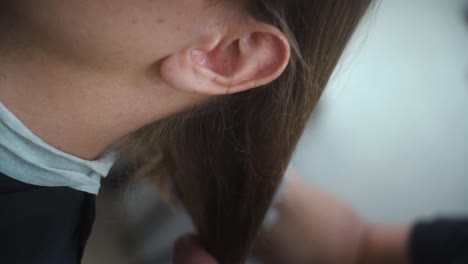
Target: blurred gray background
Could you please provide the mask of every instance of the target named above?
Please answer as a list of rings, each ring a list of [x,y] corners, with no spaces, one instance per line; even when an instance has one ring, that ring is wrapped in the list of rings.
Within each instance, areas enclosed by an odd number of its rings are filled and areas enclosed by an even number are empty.
[[[468,213],[468,27],[463,18],[463,8],[468,1],[452,0],[382,0],[375,14],[371,16],[348,51],[323,97],[316,115],[305,134],[294,158],[294,163],[307,179],[330,190],[351,203],[355,209],[372,219],[396,223],[439,214]]]
[[[305,133],[293,159],[293,164],[307,180],[328,190],[350,203],[354,209],[370,219],[390,223],[399,223],[440,215],[468,213],[468,26],[463,11],[468,4],[465,0],[381,0],[374,13],[368,17],[340,64],[320,103],[318,108]],[[83,264],[126,263],[170,263],[173,242],[175,238],[191,229],[189,220],[180,210],[169,210],[161,205],[154,190],[143,182],[137,182],[121,192],[120,199],[103,190],[98,198],[98,216]]]

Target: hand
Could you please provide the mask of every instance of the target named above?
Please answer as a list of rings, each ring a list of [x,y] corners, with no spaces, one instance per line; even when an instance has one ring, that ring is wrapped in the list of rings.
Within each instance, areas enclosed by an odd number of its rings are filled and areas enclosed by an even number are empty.
[[[335,263],[346,264],[357,263],[359,248],[366,228],[365,222],[344,202],[325,191],[313,185],[304,182],[295,170],[288,177],[285,191],[276,206],[279,213],[277,221],[270,229],[262,231],[254,252],[256,256],[261,258],[264,263]]]
[[[211,256],[208,253],[199,243],[194,235],[187,234],[181,237],[175,242],[173,258],[175,264],[218,264],[218,262]]]
[[[253,253],[261,259],[263,263],[338,263],[342,264],[367,263],[394,263],[407,264],[407,240],[411,226],[409,225],[393,227],[387,227],[381,224],[369,223],[360,218],[346,203],[321,189],[303,182],[298,175],[292,175],[288,180],[287,190],[277,205],[279,213],[278,221],[268,230],[263,230],[260,234]],[[175,242],[174,257],[175,264],[219,264],[216,260],[205,251],[194,235],[184,235]]]
[[[277,205],[279,216],[277,222],[269,229],[261,232],[255,251],[256,255],[262,259],[264,263],[272,264],[279,263],[289,263],[366,264],[381,264],[390,263],[408,264],[407,243],[410,231],[411,225],[388,226],[377,223],[369,222],[359,216],[343,201],[324,190],[303,181],[296,171],[288,179],[285,192]]]

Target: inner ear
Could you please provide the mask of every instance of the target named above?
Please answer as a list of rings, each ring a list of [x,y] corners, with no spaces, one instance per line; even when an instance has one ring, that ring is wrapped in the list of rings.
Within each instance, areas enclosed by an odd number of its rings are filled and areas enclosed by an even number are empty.
[[[237,40],[224,47],[220,45],[215,48],[214,50],[206,52],[200,50],[196,50],[192,51],[192,57],[195,62],[200,65],[212,71],[217,74],[227,77],[232,76],[238,69],[240,61],[239,62],[240,55],[239,44],[239,40]]]
[[[167,57],[161,64],[161,76],[173,87],[184,91],[214,95],[218,95],[238,92],[264,85],[276,79],[284,70],[289,62],[290,50],[289,42],[283,33],[274,26],[257,22],[247,30],[243,30],[243,34],[221,32],[203,41],[197,42],[183,50]]]
[[[237,74],[236,78],[238,82],[259,81],[261,80],[270,81],[277,78],[283,71],[288,62],[289,56],[289,48],[282,38],[269,32],[257,32],[248,35],[240,39],[238,43],[241,55],[238,62],[241,67],[238,67],[239,72]]]
[[[287,64],[289,56],[289,47],[282,37],[270,32],[255,32],[244,35],[226,44],[221,42],[216,47],[209,51],[193,50],[192,55],[193,61],[201,67],[208,69],[220,77],[216,80],[229,80],[230,87],[240,86],[241,90],[253,87],[253,83],[257,86],[269,82],[278,77]]]

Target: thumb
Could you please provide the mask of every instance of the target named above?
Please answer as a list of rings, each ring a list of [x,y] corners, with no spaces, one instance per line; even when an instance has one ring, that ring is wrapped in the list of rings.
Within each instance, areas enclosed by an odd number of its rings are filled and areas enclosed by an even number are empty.
[[[211,256],[209,254],[199,243],[194,235],[187,234],[182,236],[175,242],[173,255],[173,259],[175,264],[218,264],[218,262]]]

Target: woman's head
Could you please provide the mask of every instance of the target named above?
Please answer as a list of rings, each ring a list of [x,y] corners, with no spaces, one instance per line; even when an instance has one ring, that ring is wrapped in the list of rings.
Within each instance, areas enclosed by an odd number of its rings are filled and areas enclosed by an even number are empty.
[[[146,127],[136,132],[127,144],[129,152],[136,153],[140,164],[140,174],[152,176],[159,181],[166,181],[173,185],[178,196],[191,215],[202,242],[207,249],[223,263],[239,263],[245,259],[297,143],[315,106],[350,38],[371,3],[371,0],[291,0],[245,0],[243,8],[252,19],[270,29],[268,38],[274,37],[272,48],[279,57],[278,63],[287,57],[283,51],[290,50],[289,63],[283,74],[277,79],[253,89],[248,89],[236,93],[216,96],[202,104]],[[284,44],[283,37],[287,38],[288,44]],[[203,87],[208,90],[213,87]]]
[[[96,0],[74,1],[50,0],[39,1],[18,0],[0,2],[1,24],[16,30],[8,33],[17,39],[16,44],[38,49],[87,76],[98,75],[111,79],[125,79],[126,98],[125,108],[138,103],[136,113],[147,118],[133,117],[143,123],[158,120],[134,132],[122,145],[122,158],[134,160],[139,174],[170,183],[192,217],[202,243],[222,263],[238,263],[245,259],[301,134],[349,39],[372,0],[229,0],[219,1],[197,0]],[[132,99],[143,90],[146,98],[137,102]]]
[[[275,27],[252,18],[241,5],[242,1],[183,0],[141,0],[137,1],[123,0],[112,1],[102,0],[69,1],[53,0],[39,1],[22,0],[11,3],[2,3],[10,18],[16,18],[15,31],[27,32],[24,37],[38,49],[42,49],[67,63],[85,67],[99,73],[104,72],[124,75],[139,74],[138,78],[151,78],[156,81],[154,89],[175,90],[179,97],[186,97],[202,99],[211,96],[238,92],[268,83],[280,75],[286,66],[289,58],[289,44],[284,34]]]
[[[289,56],[289,43],[283,33],[276,27],[255,19],[239,1],[177,0],[91,0],[77,1],[47,0],[41,1],[20,0],[16,1],[0,1],[0,72],[9,79],[1,79],[1,95],[17,105],[39,112],[61,112],[41,123],[38,118],[33,118],[26,124],[47,142],[69,153],[92,160],[113,142],[143,126],[222,95],[237,93],[263,85],[277,78],[287,65]],[[39,102],[48,102],[52,99],[53,103],[45,106]],[[61,119],[59,124],[51,120]],[[26,91],[22,94],[16,87]]]

